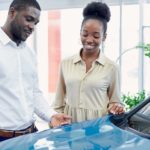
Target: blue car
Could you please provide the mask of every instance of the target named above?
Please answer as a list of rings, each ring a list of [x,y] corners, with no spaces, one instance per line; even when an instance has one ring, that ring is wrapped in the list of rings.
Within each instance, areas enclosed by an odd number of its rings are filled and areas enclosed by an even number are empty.
[[[99,118],[94,120],[86,121],[79,123],[74,123],[70,125],[66,125],[58,128],[45,130],[45,131],[25,135],[8,140],[4,141],[0,143],[0,150],[150,150],[150,97],[136,107],[130,111],[124,114],[118,115],[108,115],[105,117]]]

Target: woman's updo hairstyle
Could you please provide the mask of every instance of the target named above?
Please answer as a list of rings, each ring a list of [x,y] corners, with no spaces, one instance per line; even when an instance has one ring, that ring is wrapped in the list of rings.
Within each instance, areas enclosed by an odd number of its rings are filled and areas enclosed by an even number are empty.
[[[82,24],[83,25],[86,20],[91,19],[96,19],[103,23],[104,34],[106,33],[107,29],[107,22],[109,22],[111,14],[110,11],[109,7],[104,3],[100,2],[92,2],[88,4],[87,5],[84,9],[83,12],[83,16],[84,18]]]

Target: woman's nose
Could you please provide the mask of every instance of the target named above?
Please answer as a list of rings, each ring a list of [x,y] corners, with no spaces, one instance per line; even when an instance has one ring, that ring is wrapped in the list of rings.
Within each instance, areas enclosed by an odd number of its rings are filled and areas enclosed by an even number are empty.
[[[90,36],[89,35],[86,39],[86,42],[89,43],[93,42],[93,38]]]

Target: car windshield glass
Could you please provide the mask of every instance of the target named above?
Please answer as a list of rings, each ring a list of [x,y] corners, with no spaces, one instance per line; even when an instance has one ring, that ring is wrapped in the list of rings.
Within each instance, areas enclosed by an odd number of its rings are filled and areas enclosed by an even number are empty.
[[[142,114],[150,117],[150,103],[147,104],[147,105],[142,108],[139,112],[142,113]]]
[[[129,119],[129,126],[134,129],[145,134],[150,134],[150,103],[149,103],[146,105],[136,113]]]

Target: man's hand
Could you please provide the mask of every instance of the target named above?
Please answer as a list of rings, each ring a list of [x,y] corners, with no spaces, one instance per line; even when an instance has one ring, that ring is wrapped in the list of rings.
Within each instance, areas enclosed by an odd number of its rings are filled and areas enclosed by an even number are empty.
[[[59,114],[61,113],[57,114],[56,114],[51,117],[51,122],[49,124],[51,128],[56,127],[67,124],[70,124],[71,122],[71,117],[67,115],[63,114]]]
[[[112,113],[113,114],[120,114],[125,112],[125,110],[123,104],[116,102],[112,102],[114,103],[110,103],[108,107],[108,112]]]

